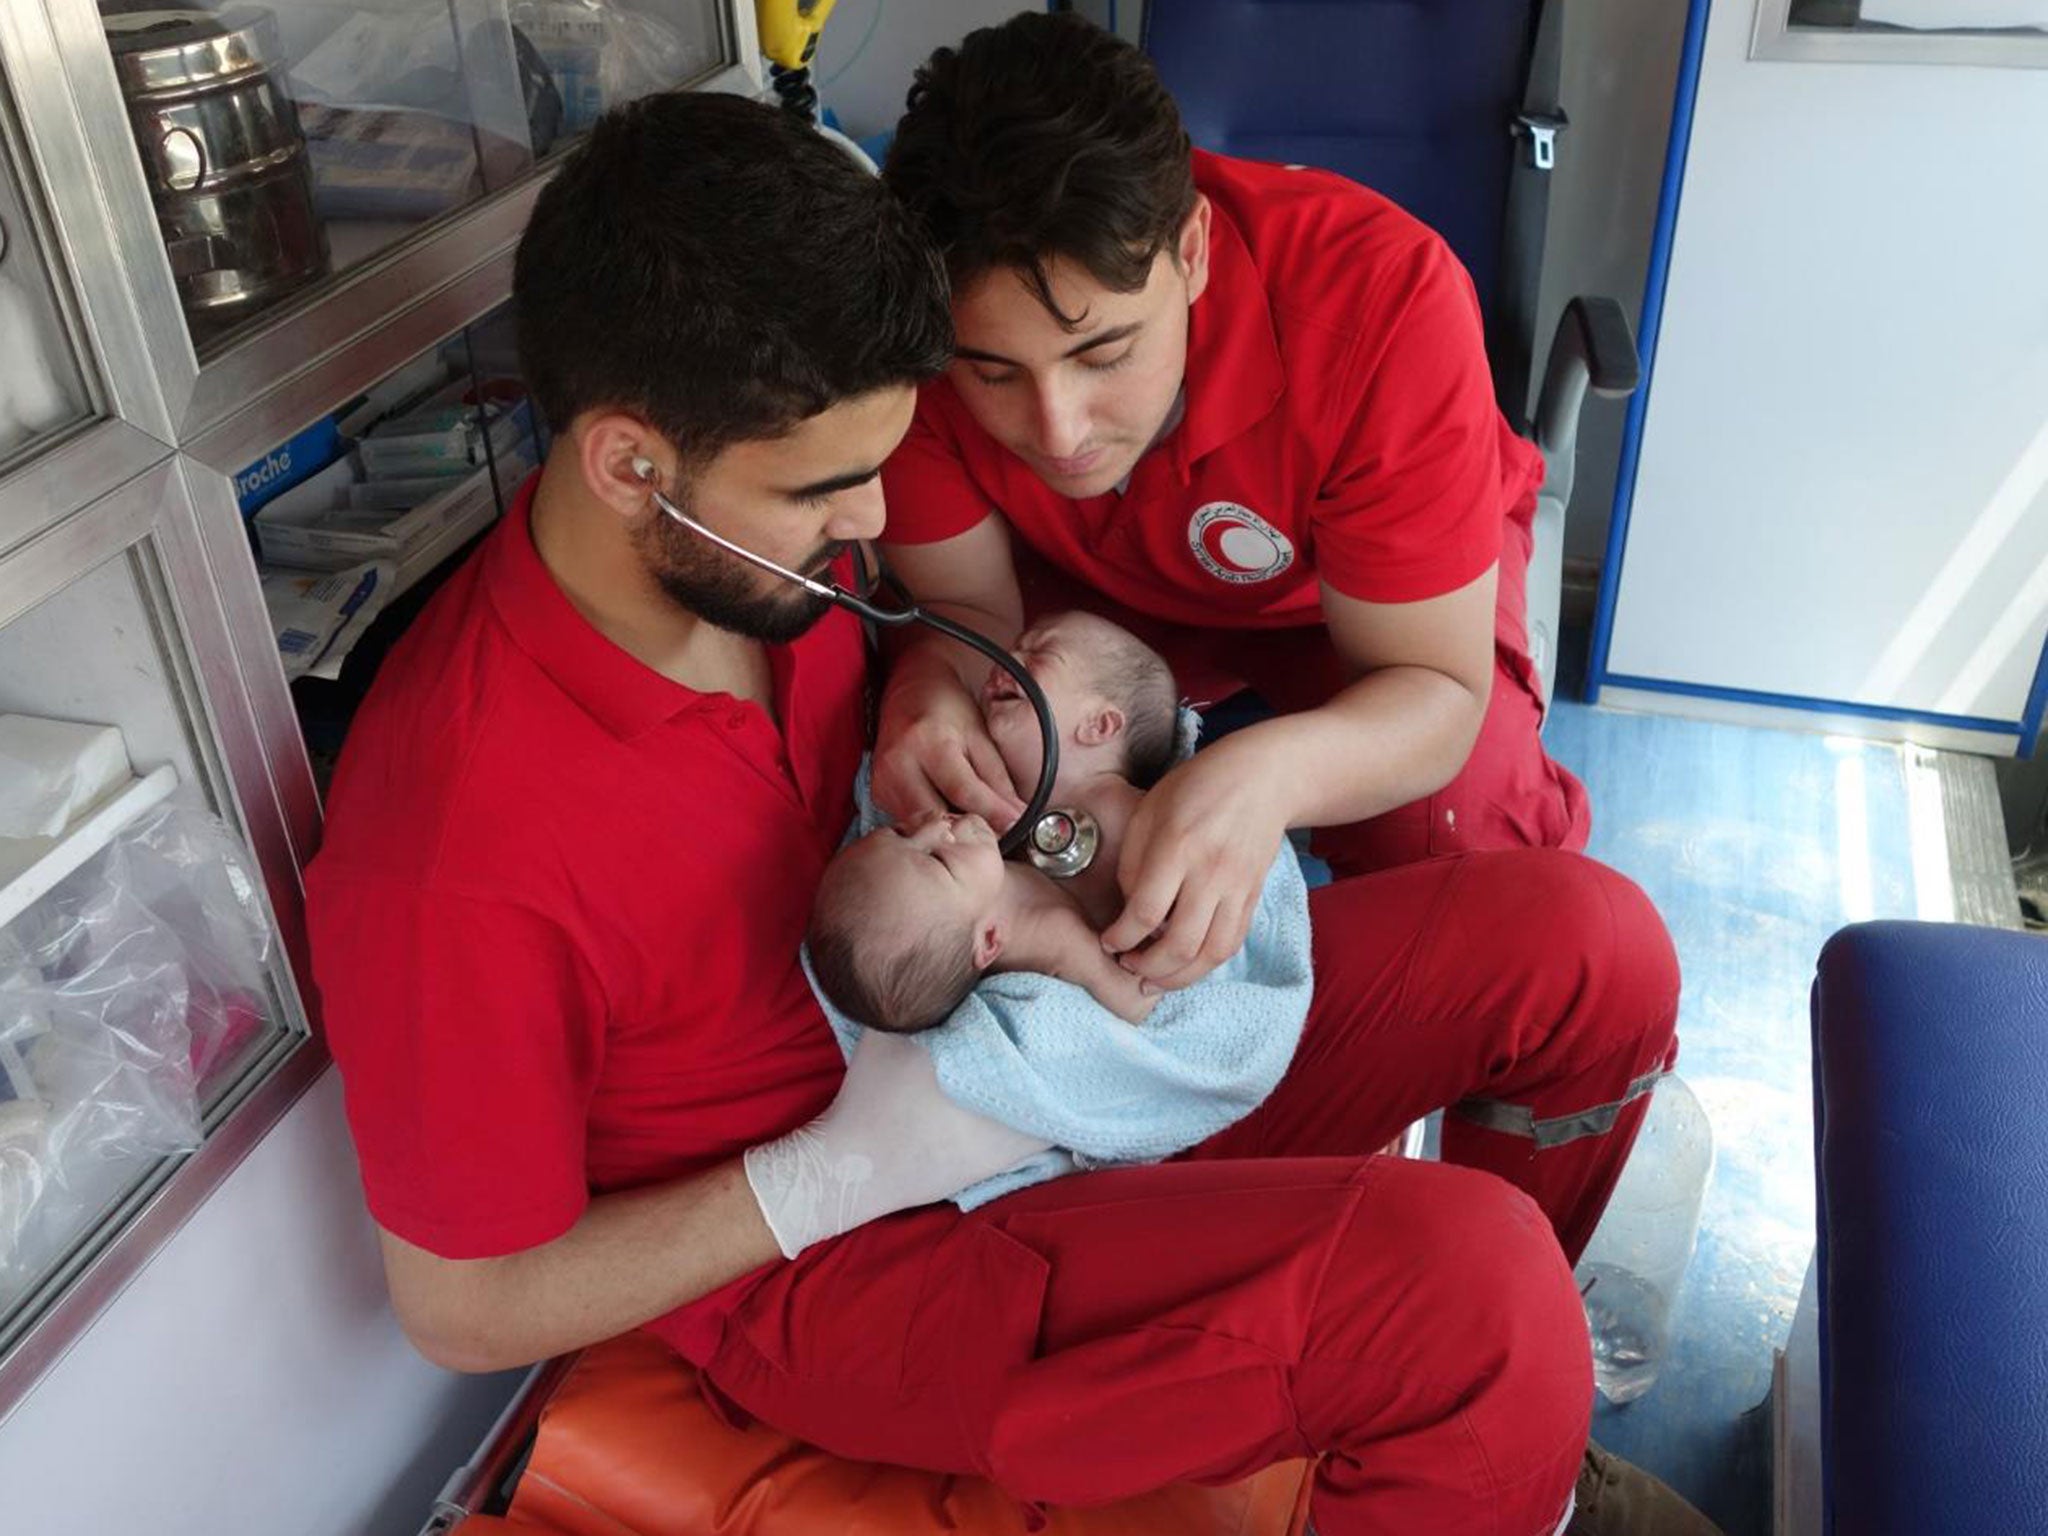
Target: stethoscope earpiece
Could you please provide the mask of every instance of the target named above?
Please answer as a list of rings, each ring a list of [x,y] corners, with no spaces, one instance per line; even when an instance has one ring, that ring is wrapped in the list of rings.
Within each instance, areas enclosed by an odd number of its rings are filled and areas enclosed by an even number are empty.
[[[631,462],[630,467],[635,476],[644,482],[653,483],[655,472],[655,467],[652,460],[644,456],[636,456]]]

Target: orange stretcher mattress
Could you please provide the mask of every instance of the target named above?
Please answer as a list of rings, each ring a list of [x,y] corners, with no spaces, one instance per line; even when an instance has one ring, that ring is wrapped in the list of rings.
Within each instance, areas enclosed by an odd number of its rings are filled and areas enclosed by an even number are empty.
[[[1115,1504],[1084,1509],[1031,1510],[983,1479],[841,1460],[760,1425],[731,1429],[704,1399],[695,1370],[652,1337],[633,1334],[584,1351],[543,1410],[533,1452],[505,1517],[472,1516],[457,1527],[459,1536],[1031,1536],[1300,1536],[1306,1526],[1309,1462],[1280,1463],[1241,1483],[1214,1489],[1180,1484]]]

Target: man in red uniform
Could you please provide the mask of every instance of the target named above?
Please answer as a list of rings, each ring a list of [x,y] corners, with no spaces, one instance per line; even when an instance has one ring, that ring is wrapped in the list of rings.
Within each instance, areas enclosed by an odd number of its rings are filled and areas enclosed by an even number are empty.
[[[1675,1042],[1613,1019],[1544,1034],[1540,1057],[1477,1000],[1579,968],[1568,924],[1500,915],[1472,928],[1461,968],[1427,980],[1357,960],[1471,921],[1495,883],[1532,879],[1530,851],[1584,849],[1590,824],[1584,791],[1539,742],[1543,704],[1526,643],[1525,583],[1542,457],[1497,412],[1472,283],[1441,238],[1380,196],[1331,174],[1192,152],[1175,106],[1139,52],[1073,15],[1031,15],[974,34],[919,70],[884,175],[944,249],[954,284],[955,358],[945,377],[924,387],[910,436],[888,464],[885,554],[918,600],[999,635],[1015,635],[1035,612],[1078,605],[1108,612],[1173,658],[1188,696],[1215,699],[1248,684],[1277,709],[1169,774],[1132,821],[1118,864],[1126,905],[1103,942],[1151,986],[1185,986],[1238,949],[1279,839],[1304,827],[1340,879],[1314,899],[1318,997],[1295,1072],[1315,1068],[1319,1105],[1266,1106],[1260,1152],[1362,1152],[1395,1099],[1447,1107],[1445,1157],[1496,1171],[1538,1197],[1574,1259],[1589,1237]],[[1008,825],[1017,799],[973,703],[979,662],[928,640],[899,659],[884,700],[874,776],[877,799],[900,816],[950,802]],[[1668,954],[1660,922],[1638,896],[1619,911],[1624,946]]]
[[[1424,1106],[1483,1092],[1559,1133],[1549,1106],[1588,1103],[1669,1050],[1676,975],[1641,893],[1584,859],[1538,851],[1446,860],[1339,887],[1317,916],[1348,942],[1327,955],[1329,1024],[1263,1110],[1183,1161],[1057,1180],[965,1214],[939,1200],[1035,1150],[1026,1139],[947,1103],[916,1040],[874,1035],[844,1064],[796,960],[820,872],[848,822],[865,721],[863,652],[856,625],[700,539],[684,516],[797,570],[822,570],[883,525],[877,476],[950,342],[942,275],[878,185],[784,115],[726,98],[673,95],[608,115],[544,189],[519,252],[514,289],[526,373],[557,438],[539,477],[392,655],[350,737],[308,889],[316,977],[398,1316],[423,1353],[456,1369],[502,1369],[645,1325],[695,1362],[729,1402],[839,1453],[995,1477],[1022,1499],[1093,1502],[1181,1477],[1232,1479],[1281,1457],[1320,1455],[1315,1516],[1323,1536],[1402,1530],[1549,1535],[1566,1515],[1591,1398],[1583,1315],[1552,1226],[1585,1226],[1605,1195],[1601,1164],[1545,1161],[1541,1138],[1486,1132],[1543,1205],[1491,1173],[1365,1155]],[[1457,1042],[1434,1071],[1354,1093],[1348,1045],[1395,1020]],[[1474,965],[1498,930],[1544,932],[1556,951],[1545,967]]]

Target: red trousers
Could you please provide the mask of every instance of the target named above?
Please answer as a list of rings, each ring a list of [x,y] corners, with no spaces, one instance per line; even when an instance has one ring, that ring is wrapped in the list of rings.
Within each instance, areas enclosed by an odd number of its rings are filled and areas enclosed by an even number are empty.
[[[1513,519],[1502,558],[1494,691],[1478,744],[1459,778],[1427,801],[1315,839],[1342,879],[1311,894],[1316,996],[1289,1076],[1254,1114],[1174,1163],[1057,1179],[965,1215],[941,1205],[874,1222],[769,1271],[730,1314],[705,1374],[730,1400],[781,1429],[846,1456],[985,1475],[1026,1500],[1086,1505],[1181,1479],[1231,1481],[1281,1458],[1319,1457],[1313,1519],[1320,1536],[1550,1536],[1562,1516],[1586,1440],[1592,1397],[1590,1347],[1571,1271],[1625,1163],[1655,1076],[1674,1061],[1678,971],[1664,925],[1636,886],[1577,854],[1589,831],[1584,790],[1544,755],[1521,607],[1529,528]],[[1248,683],[1281,711],[1313,706],[1349,680],[1322,630],[1188,632],[1143,620],[1041,568],[1024,573],[1031,612],[1081,605],[1123,620],[1170,656],[1190,697],[1215,698]],[[1373,1155],[1416,1118],[1445,1107],[1443,1165]]]
[[[737,1406],[840,1455],[989,1476],[1026,1501],[1097,1503],[1176,1479],[1230,1481],[1280,1458],[1319,1456],[1313,1520],[1320,1535],[1550,1536],[1564,1510],[1587,1434],[1592,1396],[1589,1341],[1569,1268],[1617,1178],[1645,1102],[1635,1094],[1675,1055],[1676,963],[1661,922],[1639,889],[1575,853],[1543,849],[1473,853],[1341,880],[1312,894],[1317,995],[1291,1072],[1260,1110],[1184,1158],[1159,1166],[1065,1177],[966,1214],[938,1205],[876,1221],[768,1271],[729,1314],[705,1374]],[[1372,1155],[1422,1112],[1448,1104],[1443,1165]]]

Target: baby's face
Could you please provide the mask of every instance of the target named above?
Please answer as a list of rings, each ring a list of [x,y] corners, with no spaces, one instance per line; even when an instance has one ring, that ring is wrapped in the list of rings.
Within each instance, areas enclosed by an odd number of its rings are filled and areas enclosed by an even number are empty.
[[[904,825],[881,828],[850,846],[837,857],[853,865],[849,875],[857,880],[863,897],[872,902],[878,928],[892,935],[921,936],[942,928],[970,930],[994,915],[1000,903],[1005,874],[996,834],[979,815],[933,813]]]
[[[1062,742],[1097,698],[1090,681],[1092,660],[1084,617],[1065,613],[1022,634],[1012,651],[1045,694]],[[1036,786],[1043,758],[1043,741],[1035,712],[1014,678],[1005,669],[992,665],[982,688],[980,703],[987,730],[1000,751],[1018,794],[1028,796]]]

